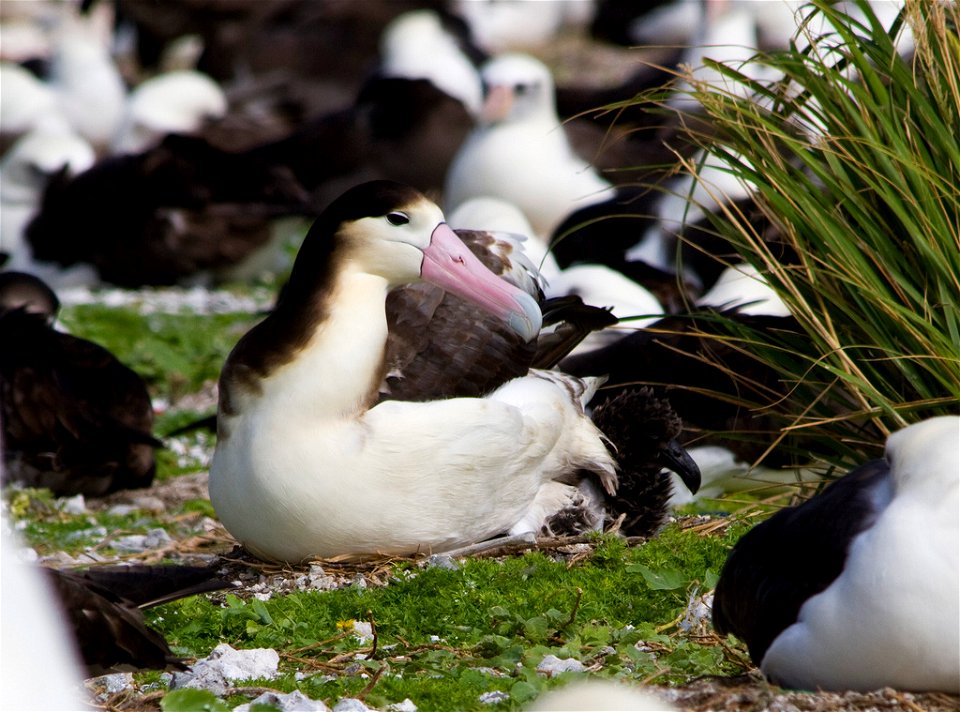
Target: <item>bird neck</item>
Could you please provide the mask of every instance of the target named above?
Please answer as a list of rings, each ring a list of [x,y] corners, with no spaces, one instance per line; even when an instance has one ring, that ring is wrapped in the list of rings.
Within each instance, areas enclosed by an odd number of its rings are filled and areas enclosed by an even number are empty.
[[[232,417],[258,412],[260,417],[295,418],[306,421],[348,418],[363,412],[374,402],[384,371],[384,352],[387,335],[385,300],[389,285],[384,277],[368,274],[345,263],[310,304],[283,305],[244,337],[231,356],[221,378],[221,418],[225,426]]]
[[[383,358],[387,335],[385,304],[388,285],[385,278],[346,268],[337,278],[329,294],[326,317],[315,324],[312,335],[297,356],[270,376],[264,384],[265,396],[272,391],[291,394],[286,398],[302,401],[302,405],[290,405],[319,417],[348,417],[364,410],[374,401],[384,371]]]

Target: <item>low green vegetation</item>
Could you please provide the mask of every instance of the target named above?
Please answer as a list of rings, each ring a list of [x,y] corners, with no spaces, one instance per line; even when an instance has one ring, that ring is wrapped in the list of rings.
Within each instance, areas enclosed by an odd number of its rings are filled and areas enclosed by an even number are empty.
[[[206,498],[189,499],[175,507],[158,512],[135,506],[119,506],[96,511],[83,508],[78,511],[72,509],[68,500],[54,498],[47,489],[16,489],[5,492],[12,519],[19,521],[19,535],[42,556],[63,552],[74,557],[91,553],[100,558],[114,558],[148,549],[162,549],[164,545],[198,534],[203,518],[216,516],[212,506]],[[143,542],[142,537],[153,537],[151,541]]]
[[[260,317],[254,314],[244,313],[199,315],[187,312],[174,314],[164,313],[141,314],[135,309],[117,308],[101,305],[78,305],[63,309],[61,319],[72,333],[99,343],[116,355],[118,359],[138,372],[148,382],[153,396],[172,401],[185,394],[195,392],[206,382],[216,380],[226,357],[237,341]]]
[[[222,641],[239,648],[269,647],[281,651],[281,677],[268,682],[271,689],[295,690],[332,704],[343,696],[360,697],[376,708],[409,698],[422,710],[463,709],[513,709],[536,696],[543,688],[582,673],[538,674],[537,667],[547,655],[576,659],[596,675],[679,684],[703,674],[736,674],[748,667],[744,650],[710,634],[707,620],[692,618],[689,628],[680,625],[692,603],[712,588],[731,545],[748,527],[741,522],[709,537],[671,525],[656,539],[630,548],[616,537],[604,537],[582,558],[533,553],[501,560],[468,559],[454,569],[410,563],[392,565],[386,586],[356,584],[335,590],[299,592],[263,601],[227,595],[223,608],[199,598],[164,606],[153,615],[153,624],[164,633],[179,654],[204,655]],[[355,621],[372,622],[377,638],[360,640],[353,634]],[[481,705],[480,695],[499,690],[509,695],[497,705]]]

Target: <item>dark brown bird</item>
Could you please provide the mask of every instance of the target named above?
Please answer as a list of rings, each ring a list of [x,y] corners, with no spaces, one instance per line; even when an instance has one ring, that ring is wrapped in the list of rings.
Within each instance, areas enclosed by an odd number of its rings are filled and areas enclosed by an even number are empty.
[[[81,262],[95,266],[102,280],[127,287],[172,284],[192,275],[235,267],[270,240],[273,219],[281,216],[312,214],[308,199],[287,167],[268,164],[255,151],[236,153],[220,150],[199,137],[169,135],[158,145],[142,153],[109,157],[72,179],[62,176],[53,178],[45,190],[39,214],[27,225],[26,236],[34,259],[67,267]]]
[[[96,567],[84,570],[65,570],[45,569],[63,607],[68,628],[72,628],[79,651],[91,677],[113,672],[148,669],[171,670],[186,670],[183,659],[174,655],[164,637],[146,624],[142,610],[197,594],[230,588],[234,585],[218,577],[215,566],[201,567],[172,565]]]
[[[98,496],[121,489],[148,487],[155,474],[154,449],[163,445],[151,435],[154,410],[144,380],[100,345],[59,331],[51,324],[58,306],[56,295],[40,279],[18,272],[0,272],[0,415],[2,419],[4,478],[37,487],[48,487],[57,496],[78,494]]]

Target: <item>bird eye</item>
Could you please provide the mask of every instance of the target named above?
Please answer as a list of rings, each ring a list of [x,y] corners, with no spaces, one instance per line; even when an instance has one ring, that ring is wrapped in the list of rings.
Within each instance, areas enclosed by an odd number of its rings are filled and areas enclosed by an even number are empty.
[[[528,91],[530,87],[525,84],[519,83],[514,86],[514,94],[517,96],[522,96]]]
[[[402,212],[391,212],[386,215],[386,219],[393,225],[397,226],[404,225],[410,222],[409,216]]]

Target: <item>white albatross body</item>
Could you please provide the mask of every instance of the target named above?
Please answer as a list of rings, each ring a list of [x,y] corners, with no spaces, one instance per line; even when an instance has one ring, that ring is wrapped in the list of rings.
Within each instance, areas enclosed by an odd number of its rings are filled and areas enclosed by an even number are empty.
[[[520,54],[506,54],[489,61],[480,72],[489,90],[479,124],[468,137],[453,160],[448,173],[444,192],[447,208],[451,211],[472,198],[490,196],[508,200],[520,208],[540,238],[549,239],[554,229],[571,213],[577,209],[612,198],[616,194],[612,185],[598,174],[591,165],[575,154],[556,113],[553,80],[548,68],[533,57]]]
[[[608,488],[615,486],[614,463],[598,430],[582,411],[596,383],[541,371],[508,382],[485,398],[457,398],[419,403],[388,401],[369,407],[381,378],[387,330],[384,304],[389,288],[422,278],[472,300],[508,321],[529,340],[539,331],[539,310],[532,298],[491,274],[467,275],[469,249],[448,244],[437,258],[434,243],[449,230],[438,207],[405,185],[392,212],[374,208],[360,219],[337,221],[327,215],[345,211],[344,204],[379,198],[376,191],[397,191],[397,184],[378,182],[354,188],[333,204],[310,232],[275,312],[243,339],[228,359],[221,380],[218,446],[211,466],[210,497],[224,525],[247,549],[264,558],[291,562],[313,557],[401,554],[449,549],[504,533],[523,517],[543,484],[587,468],[597,473]],[[329,275],[319,292],[309,283],[324,265],[312,263],[323,240],[340,242],[327,257]],[[315,301],[313,324],[301,324],[287,313]],[[295,324],[300,337],[275,344],[280,323]],[[387,218],[401,213],[410,224],[388,225]],[[264,360],[259,352],[273,347],[280,351]]]
[[[852,540],[842,573],[829,587],[804,602],[797,621],[776,637],[763,658],[761,670],[779,683],[802,689],[871,690],[883,687],[960,693],[960,514],[960,416],[943,416],[912,425],[889,436],[885,455],[889,466],[889,505],[878,501],[880,512],[875,522]]]

